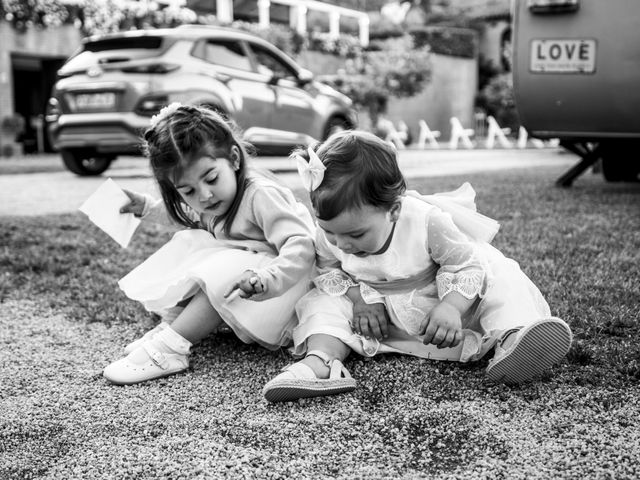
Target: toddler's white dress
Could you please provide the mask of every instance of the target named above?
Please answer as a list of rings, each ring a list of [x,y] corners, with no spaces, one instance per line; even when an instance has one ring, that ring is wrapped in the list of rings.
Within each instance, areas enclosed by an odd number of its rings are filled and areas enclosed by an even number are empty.
[[[119,281],[119,286],[128,297],[142,303],[147,310],[163,316],[179,303],[191,297],[200,289],[205,292],[214,308],[240,339],[247,343],[256,342],[270,350],[291,344],[291,333],[296,324],[295,304],[311,287],[310,277],[315,258],[314,243],[315,228],[309,210],[295,199],[291,191],[267,178],[252,176],[232,225],[230,237],[226,235],[221,224],[213,227],[213,219],[200,219],[204,228],[178,231],[168,243]],[[223,297],[224,292],[247,270],[254,270],[265,288],[265,292],[249,300],[238,297],[230,299]],[[159,216],[157,210],[148,217]]]
[[[475,193],[468,183],[459,189],[444,196],[422,196],[412,191],[403,197],[401,209],[389,247],[384,253],[363,257],[347,254],[328,242],[322,230],[318,227],[316,240],[318,276],[314,279],[315,287],[298,302],[297,309],[300,325],[294,329],[292,354],[299,355],[306,353],[306,341],[310,335],[321,333],[337,337],[361,355],[370,356],[386,352],[404,353],[431,359],[465,361],[480,359],[495,343],[502,331],[527,325],[550,316],[549,306],[538,289],[521,270],[516,262],[507,258],[488,243],[497,231],[498,223],[475,212]],[[477,295],[477,300],[463,318],[464,340],[457,347],[440,349],[433,345],[424,345],[422,332],[428,312],[447,294],[454,290],[470,300]],[[390,317],[390,335],[383,340],[367,339],[353,332],[351,325],[353,304],[345,294],[350,287],[358,285],[365,303],[383,302]]]

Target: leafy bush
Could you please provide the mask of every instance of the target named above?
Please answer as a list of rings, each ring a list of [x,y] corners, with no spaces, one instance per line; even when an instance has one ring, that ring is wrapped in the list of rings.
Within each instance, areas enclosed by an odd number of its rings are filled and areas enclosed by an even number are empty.
[[[513,89],[513,83],[511,74],[507,73],[494,76],[479,93],[476,100],[476,106],[482,109],[494,117],[501,126],[511,128],[512,132],[517,130],[520,126],[520,122],[516,107]]]
[[[69,17],[69,9],[58,0],[2,0],[0,3],[0,13],[5,20],[11,23],[14,28],[23,31],[32,26],[48,27],[49,26],[59,26],[65,23]]]
[[[90,0],[0,0],[0,15],[19,31],[24,31],[31,27],[45,28],[56,27],[66,24],[73,24],[86,35],[109,33],[122,30],[165,27],[171,27],[186,23],[193,23],[199,21],[196,13],[188,8],[167,6],[163,7],[155,2],[141,2],[130,0],[105,0],[98,2]]]
[[[294,56],[301,52],[305,45],[305,37],[293,29],[287,26],[281,24],[273,23],[267,28],[263,28],[257,23],[242,21],[234,21],[231,26],[254,34],[268,41],[289,55]]]
[[[317,51],[338,56],[344,58],[356,58],[362,54],[363,49],[358,38],[352,35],[341,34],[336,38],[332,38],[329,33],[321,32],[310,32],[307,45],[308,50]]]
[[[428,45],[433,53],[466,58],[475,58],[478,50],[478,37],[476,32],[471,29],[456,28],[445,26],[426,26],[419,28],[414,28],[409,32],[413,37],[416,48]]]
[[[366,51],[360,56],[350,62],[346,62],[344,71],[337,75],[324,78],[325,82],[351,98],[356,106],[367,109],[373,125],[377,123],[378,116],[386,111],[388,99],[391,95],[399,98],[412,96],[422,91],[430,79],[431,73],[431,66],[428,48],[415,49],[410,35],[397,39],[390,39],[380,46],[380,50]]]

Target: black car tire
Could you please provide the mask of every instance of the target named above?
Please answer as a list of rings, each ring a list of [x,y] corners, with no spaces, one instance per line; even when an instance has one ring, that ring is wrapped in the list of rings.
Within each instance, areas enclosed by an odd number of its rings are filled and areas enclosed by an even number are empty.
[[[628,141],[620,140],[618,141],[610,141],[601,143],[602,171],[605,180],[611,182],[620,182],[618,181],[631,182],[638,181],[638,174],[640,173],[639,142],[630,140]]]
[[[108,169],[115,157],[106,156],[87,150],[82,150],[62,149],[60,152],[65,166],[72,172],[80,176],[95,176],[99,175]]]

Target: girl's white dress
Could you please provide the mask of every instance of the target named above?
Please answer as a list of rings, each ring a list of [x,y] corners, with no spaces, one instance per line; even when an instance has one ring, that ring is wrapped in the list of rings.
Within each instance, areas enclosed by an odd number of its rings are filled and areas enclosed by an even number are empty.
[[[495,343],[501,332],[530,324],[550,315],[549,307],[538,289],[520,269],[516,262],[506,257],[488,243],[498,230],[497,222],[476,213],[474,201],[475,193],[468,183],[460,189],[444,196],[423,196],[411,191],[403,198],[401,210],[390,245],[384,253],[363,257],[347,254],[328,242],[322,230],[318,228],[316,241],[318,276],[314,279],[315,287],[298,302],[297,308],[300,324],[294,331],[294,356],[306,353],[306,340],[310,335],[321,333],[337,337],[357,352],[366,356],[387,352],[403,353],[431,359],[466,361],[480,359]],[[477,300],[463,318],[464,340],[457,347],[440,349],[433,345],[423,345],[422,340],[427,313],[450,291],[455,291],[470,299],[478,295]],[[354,333],[350,325],[353,305],[345,294],[350,287],[358,284],[365,303],[381,302],[385,305],[391,321],[389,336],[381,341],[366,339]]]
[[[199,218],[203,228],[178,231],[168,243],[119,281],[119,286],[128,297],[142,303],[146,309],[164,316],[182,301],[188,299],[200,290],[205,292],[214,308],[240,339],[247,343],[256,342],[271,350],[290,344],[293,329],[296,325],[295,304],[310,288],[310,276],[315,258],[314,243],[315,228],[309,210],[294,198],[290,190],[267,178],[253,175],[241,202],[229,236],[224,233],[222,225],[213,226],[213,219]],[[224,298],[222,294],[247,270],[254,270],[266,290],[250,300],[239,298]],[[146,218],[157,221],[166,215],[160,201]]]

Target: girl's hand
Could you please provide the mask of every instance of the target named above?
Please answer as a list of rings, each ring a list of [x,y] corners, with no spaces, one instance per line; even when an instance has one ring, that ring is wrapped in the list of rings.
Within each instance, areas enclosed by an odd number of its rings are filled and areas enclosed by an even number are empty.
[[[355,332],[368,338],[373,337],[380,340],[388,336],[389,317],[384,304],[380,303],[368,304],[363,301],[358,301],[353,303],[353,314],[352,327]]]
[[[127,213],[133,213],[137,217],[141,217],[143,213],[145,205],[145,198],[143,195],[124,189],[123,190],[130,200],[130,203],[129,203],[120,208],[120,213],[124,214]]]
[[[427,322],[424,331],[424,335],[423,343],[436,345],[441,348],[455,347],[463,340],[461,314],[457,308],[446,302],[441,302],[433,308],[427,317]]]
[[[230,286],[224,294],[224,298],[228,298],[236,293],[242,298],[247,299],[254,295],[259,294],[264,292],[264,288],[260,280],[256,275],[255,272],[247,270],[241,275],[239,279]]]

